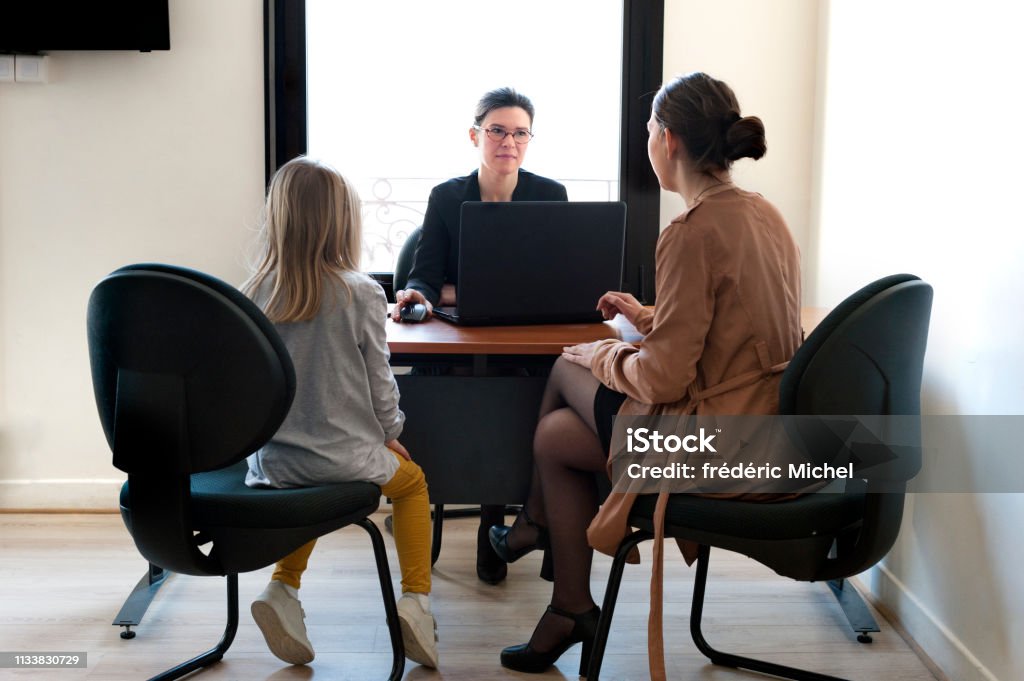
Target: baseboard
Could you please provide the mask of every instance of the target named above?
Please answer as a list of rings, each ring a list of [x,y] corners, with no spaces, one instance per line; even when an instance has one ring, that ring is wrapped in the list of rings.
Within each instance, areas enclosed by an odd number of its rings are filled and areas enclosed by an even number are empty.
[[[0,481],[0,511],[37,512],[104,512],[117,511],[120,489],[125,480],[111,479],[9,479]]]
[[[959,638],[935,617],[933,613],[889,570],[883,565],[878,565],[858,577],[867,590],[867,595],[875,607],[908,639],[908,643],[919,650],[920,655],[937,668],[933,673],[937,672],[949,679],[960,681],[1001,681],[982,664]]]

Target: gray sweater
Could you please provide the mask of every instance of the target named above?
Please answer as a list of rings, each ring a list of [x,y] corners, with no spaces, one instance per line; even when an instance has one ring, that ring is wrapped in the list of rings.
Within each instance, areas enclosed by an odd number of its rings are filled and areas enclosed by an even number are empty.
[[[405,417],[399,408],[399,392],[390,366],[385,334],[386,298],[380,286],[365,274],[350,272],[343,276],[353,295],[350,303],[344,287],[336,281],[328,284],[323,305],[313,321],[275,324],[292,358],[296,373],[296,394],[290,412],[270,442],[248,458],[247,486],[285,488],[351,481],[368,481],[382,485],[392,478],[399,464],[384,442],[399,437]],[[272,281],[264,281],[253,297],[261,309],[269,296]]]

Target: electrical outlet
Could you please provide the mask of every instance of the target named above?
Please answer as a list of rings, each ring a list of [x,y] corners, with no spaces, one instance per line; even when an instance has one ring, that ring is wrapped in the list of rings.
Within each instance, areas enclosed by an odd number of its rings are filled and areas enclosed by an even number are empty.
[[[0,83],[7,82],[15,82],[15,59],[13,55],[0,55]]]
[[[43,83],[47,83],[48,57],[44,56],[15,55],[15,80],[18,82]]]

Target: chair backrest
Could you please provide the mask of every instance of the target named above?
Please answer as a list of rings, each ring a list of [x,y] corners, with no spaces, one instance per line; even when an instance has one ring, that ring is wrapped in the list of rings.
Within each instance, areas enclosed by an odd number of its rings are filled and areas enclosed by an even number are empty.
[[[795,354],[780,383],[780,413],[812,415],[916,416],[920,414],[920,393],[932,297],[932,288],[916,277],[904,274],[887,277],[866,286],[846,299],[827,316]],[[911,448],[902,459],[884,467],[873,466],[869,473],[877,479],[907,480],[918,472],[920,464],[920,450]]]
[[[394,269],[393,288],[396,292],[405,288],[413,265],[416,248],[420,240],[422,229],[421,227],[415,227],[409,234],[399,253]]]
[[[895,274],[870,283],[845,299],[826,316],[796,352],[782,378],[780,386],[780,412],[784,414],[918,414],[922,365],[930,313],[931,287],[909,274]],[[826,363],[839,364],[842,358],[852,361],[845,368],[854,379],[865,365],[872,380],[887,378],[897,392],[889,392],[882,386],[866,380],[842,381],[857,389],[852,390],[817,392],[813,384],[804,382],[807,377],[821,380],[820,372]],[[881,294],[908,282],[919,283],[895,290],[904,292],[878,299]],[[844,370],[843,366],[831,366],[830,371]]]
[[[188,574],[225,574],[218,558],[200,551],[201,539],[194,536],[190,482],[190,474],[223,468],[242,460],[272,437],[288,413],[295,392],[295,374],[291,359],[277,332],[256,305],[231,286],[211,276],[185,268],[156,264],[139,264],[118,269],[100,282],[91,294],[88,306],[88,339],[94,391],[100,419],[117,468],[127,472],[131,513],[129,529],[142,555],[158,566]]]
[[[236,462],[262,446],[275,433],[289,410],[295,389],[295,373],[288,353],[276,330],[254,303],[225,282],[193,270],[161,264],[138,264],[118,269],[95,286],[88,305],[88,335],[94,390],[100,417],[117,468],[129,473],[187,474],[221,468]]]
[[[780,410],[782,414],[858,416],[920,415],[921,384],[933,293],[931,286],[912,275],[902,274],[885,277],[862,288],[838,305],[811,334],[792,359],[780,383]],[[911,446],[886,448],[883,456],[853,457],[855,477],[867,482],[849,487],[854,494],[866,492],[863,522],[857,532],[838,544],[838,554],[825,567],[821,579],[853,574],[874,564],[888,551],[897,536],[902,516],[906,481],[916,475],[921,465],[919,422],[913,419],[901,419],[899,429]],[[804,442],[828,442],[830,438],[807,435]],[[823,459],[834,460],[835,451],[824,451]]]

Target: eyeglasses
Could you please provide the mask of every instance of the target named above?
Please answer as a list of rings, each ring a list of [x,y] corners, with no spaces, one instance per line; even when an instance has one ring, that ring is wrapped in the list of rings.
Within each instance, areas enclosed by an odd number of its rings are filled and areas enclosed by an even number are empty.
[[[487,137],[493,141],[497,142],[501,142],[510,134],[517,145],[525,145],[532,139],[533,135],[531,131],[523,129],[519,129],[512,131],[508,131],[501,127],[495,126],[484,128],[474,125],[473,128],[478,131],[486,133]]]

